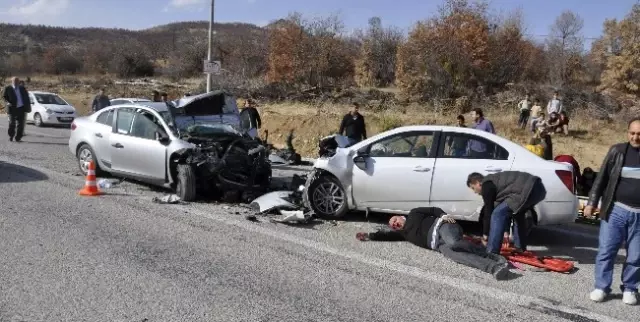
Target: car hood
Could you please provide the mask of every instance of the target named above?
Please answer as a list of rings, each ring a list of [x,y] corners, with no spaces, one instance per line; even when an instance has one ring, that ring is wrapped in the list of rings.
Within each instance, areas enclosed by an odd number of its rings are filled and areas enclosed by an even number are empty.
[[[42,106],[46,109],[51,110],[55,112],[75,112],[75,108],[69,105],[48,104],[47,104],[39,104]]]

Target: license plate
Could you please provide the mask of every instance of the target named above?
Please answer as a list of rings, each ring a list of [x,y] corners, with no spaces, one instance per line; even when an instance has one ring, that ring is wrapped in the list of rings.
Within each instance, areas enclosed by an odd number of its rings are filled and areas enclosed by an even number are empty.
[[[63,121],[71,121],[74,119],[71,117],[61,117],[60,120]]]

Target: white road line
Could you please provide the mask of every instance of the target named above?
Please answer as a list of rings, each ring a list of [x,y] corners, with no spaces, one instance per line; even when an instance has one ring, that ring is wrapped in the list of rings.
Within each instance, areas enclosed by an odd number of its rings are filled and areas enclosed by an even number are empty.
[[[357,261],[368,265],[390,270],[419,278],[432,283],[443,284],[467,292],[471,292],[485,297],[489,297],[499,301],[524,306],[546,306],[567,313],[580,315],[603,322],[624,322],[611,317],[588,311],[555,304],[549,301],[496,288],[453,277],[426,271],[419,268],[349,251],[332,248],[322,243],[280,232],[254,224],[236,220],[226,216],[217,216],[198,210],[190,209],[190,213],[211,219],[226,225],[235,226],[250,231],[299,245],[322,252]]]

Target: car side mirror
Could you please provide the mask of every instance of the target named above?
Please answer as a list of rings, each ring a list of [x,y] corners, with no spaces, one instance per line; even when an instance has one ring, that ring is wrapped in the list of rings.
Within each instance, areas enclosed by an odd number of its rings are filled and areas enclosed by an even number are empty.
[[[366,170],[366,161],[368,157],[369,156],[364,153],[358,152],[356,156],[354,157],[353,161],[355,166],[362,170]]]
[[[155,133],[155,139],[160,142],[163,143],[168,143],[170,140],[168,134],[161,130],[157,130]]]

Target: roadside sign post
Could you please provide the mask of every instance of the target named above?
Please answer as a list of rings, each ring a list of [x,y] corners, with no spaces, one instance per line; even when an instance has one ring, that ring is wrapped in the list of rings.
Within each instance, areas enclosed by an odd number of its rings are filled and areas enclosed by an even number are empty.
[[[210,17],[208,35],[208,45],[207,60],[205,61],[205,65],[204,72],[207,73],[207,77],[206,88],[207,92],[211,92],[212,78],[213,74],[207,72],[207,63],[211,63],[212,59],[213,33],[214,21],[215,4],[215,0],[211,0],[210,11]],[[218,61],[218,66],[220,65]]]
[[[203,72],[206,74],[211,75],[220,75],[221,69],[221,62],[219,61],[214,61],[204,60]]]

